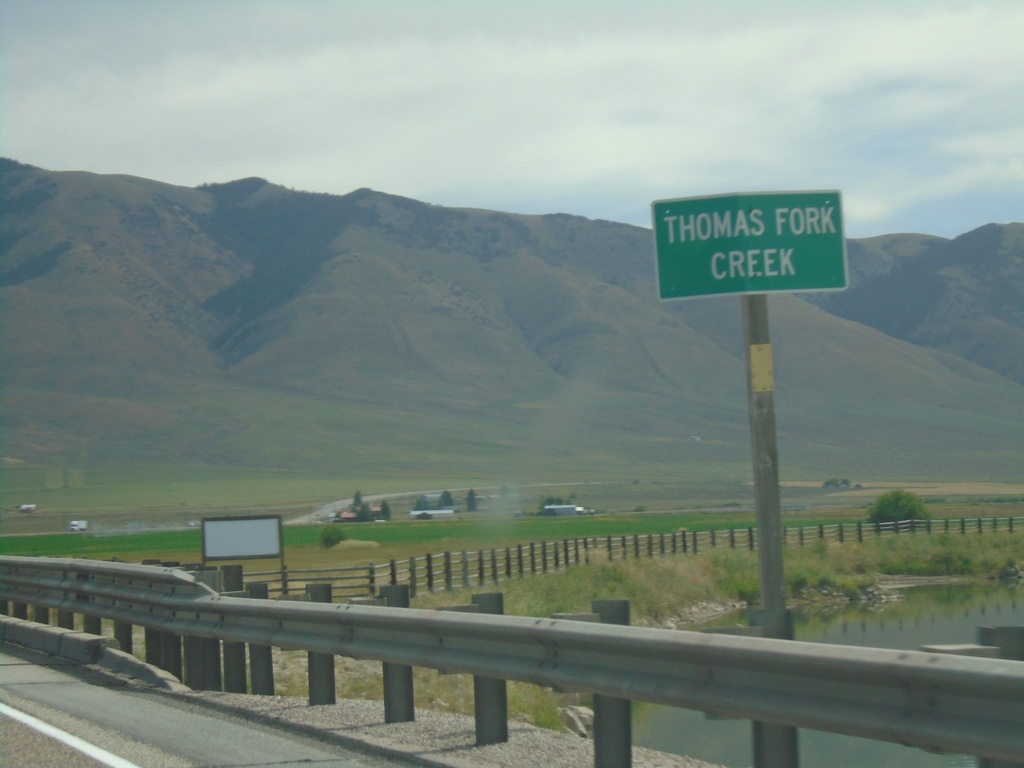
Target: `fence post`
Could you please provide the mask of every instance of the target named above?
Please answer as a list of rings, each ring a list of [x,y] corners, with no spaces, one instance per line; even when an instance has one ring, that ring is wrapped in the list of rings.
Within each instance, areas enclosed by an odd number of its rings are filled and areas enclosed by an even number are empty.
[[[507,742],[509,737],[508,727],[507,684],[505,680],[473,675],[476,742],[477,746]],[[504,613],[503,604],[503,596],[501,592],[472,595],[471,603],[477,605],[480,613],[500,615]]]
[[[249,644],[249,661],[251,681],[251,692],[256,695],[274,695],[274,673],[272,653],[272,647],[268,645]],[[246,585],[247,596],[251,599],[269,599],[269,584],[265,582],[254,582]]]
[[[469,564],[467,551],[463,550],[461,553],[461,569],[462,583],[463,587],[469,587]]]
[[[486,576],[485,557],[484,550],[478,550],[478,583],[481,585],[485,584]]]
[[[452,591],[453,587],[453,580],[452,559],[450,551],[444,551],[444,578],[446,591]]]
[[[414,556],[410,556],[409,561],[409,588],[411,597],[416,597],[417,593],[416,559]],[[447,589],[451,589],[450,584]]]
[[[631,700],[595,694],[593,698],[594,719],[593,723],[594,761],[595,768],[629,768],[632,764],[632,737]],[[601,623],[630,625],[629,600],[593,600],[592,611],[598,614]]]
[[[608,556],[608,560],[611,561],[613,560],[613,540],[611,535],[608,535],[606,545]]]
[[[694,530],[693,534],[692,547],[692,551],[694,555],[698,555],[698,532]]]
[[[336,689],[334,671],[334,654],[325,653],[307,652],[308,678],[308,699],[310,706],[319,705],[332,705],[336,703]],[[328,583],[306,584],[306,591],[307,599],[311,602],[332,603],[332,586]]]
[[[247,689],[247,684],[245,650],[245,644],[241,642],[232,642],[224,641],[223,649],[224,690],[228,692],[245,693]],[[244,588],[243,579],[243,570],[241,565],[234,564],[221,566],[224,592],[242,592]]]
[[[755,547],[754,527],[747,527],[748,537],[748,548],[750,551],[754,551]]]
[[[385,715],[385,722],[389,724],[400,722],[412,722],[415,718],[413,671],[412,665],[406,665],[383,662],[383,688]],[[410,603],[410,590],[402,584],[382,588],[380,593],[388,607],[408,608]]]
[[[844,525],[841,521],[838,526],[838,539],[840,543],[844,543]]]
[[[541,558],[542,572],[547,574],[548,570],[547,543],[548,541],[541,541]]]
[[[517,560],[518,574],[521,579],[524,575],[524,565],[523,550],[523,546],[521,543],[517,545]]]
[[[431,553],[427,553],[425,556],[426,564],[426,576],[428,592],[433,592],[435,581],[434,572],[433,557]]]

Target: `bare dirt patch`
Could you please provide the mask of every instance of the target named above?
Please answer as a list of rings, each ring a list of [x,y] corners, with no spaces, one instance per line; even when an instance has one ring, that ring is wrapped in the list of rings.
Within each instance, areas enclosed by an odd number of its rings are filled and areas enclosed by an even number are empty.
[[[914,482],[860,481],[857,488],[836,490],[829,492],[829,498],[872,498],[890,490],[898,488],[923,496],[962,496],[966,497],[983,496],[1017,496],[1024,495],[1024,484],[988,482]],[[783,487],[804,488],[822,488],[822,483],[814,481],[789,481],[780,483]]]

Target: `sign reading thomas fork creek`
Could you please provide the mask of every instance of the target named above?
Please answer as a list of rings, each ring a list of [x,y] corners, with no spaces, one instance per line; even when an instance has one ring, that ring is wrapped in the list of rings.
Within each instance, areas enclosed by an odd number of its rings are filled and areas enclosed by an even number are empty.
[[[760,590],[760,608],[750,616],[764,637],[793,640],[792,613],[786,607],[777,445],[774,406],[774,372],[768,326],[767,293],[840,290],[847,288],[848,276],[839,191],[803,191],[737,194],[655,201],[652,206],[659,291],[661,300],[739,294],[745,344],[748,349],[747,372]],[[770,723],[754,723],[754,764],[760,768],[795,768],[799,764],[797,729]]]
[[[839,191],[804,191],[800,192],[761,192],[656,201],[652,204],[653,223],[660,299],[736,294],[844,290],[849,282],[841,210],[841,197]]]

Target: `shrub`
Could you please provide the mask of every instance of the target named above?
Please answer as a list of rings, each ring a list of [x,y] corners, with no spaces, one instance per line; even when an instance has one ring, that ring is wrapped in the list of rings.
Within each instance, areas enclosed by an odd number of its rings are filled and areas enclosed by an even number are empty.
[[[901,489],[896,489],[883,494],[868,508],[870,522],[875,523],[892,522],[904,520],[926,519],[930,517],[922,499],[914,493]]]
[[[321,529],[320,536],[320,542],[324,549],[332,548],[347,538],[344,532],[337,524],[325,526]]]

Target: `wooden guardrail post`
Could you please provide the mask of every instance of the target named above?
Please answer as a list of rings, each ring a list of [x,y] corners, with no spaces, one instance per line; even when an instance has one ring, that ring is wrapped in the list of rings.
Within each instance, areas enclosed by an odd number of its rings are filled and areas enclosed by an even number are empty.
[[[1019,661],[1024,661],[1024,626],[978,626],[977,631],[977,642],[981,645],[998,647],[1000,658]]]
[[[336,703],[336,691],[334,669],[334,655],[327,653],[308,652],[308,700],[310,705],[332,705]],[[306,591],[307,599],[311,602],[329,603],[333,601],[332,594],[332,586],[328,583],[306,584]]]
[[[247,684],[245,650],[245,644],[240,642],[234,642],[224,641],[223,649],[224,691],[244,694],[247,690]],[[244,588],[243,579],[243,570],[241,565],[234,564],[221,566],[223,588],[225,592],[236,593],[243,592]]]
[[[383,689],[385,716],[385,723],[412,722],[415,718],[413,670],[412,666],[385,662],[381,665],[383,669]],[[404,585],[381,587],[380,594],[388,607],[408,608],[410,604],[410,589]]]
[[[179,635],[171,632],[158,632],[156,640],[160,662],[159,667],[179,679],[183,681],[183,662],[182,639]]]
[[[222,687],[221,642],[218,638],[185,637],[186,646],[185,671],[192,682],[185,683],[194,689],[219,691]],[[217,592],[223,591],[223,580],[221,572],[214,566],[202,566],[192,571],[195,579]],[[164,563],[164,567],[176,567],[176,564]],[[192,671],[188,671],[190,658]]]
[[[121,650],[130,655],[133,651],[133,631],[132,624],[126,622],[114,620],[114,636],[118,643]],[[61,624],[63,611],[58,611],[58,626],[64,626]]]
[[[272,647],[268,645],[249,644],[249,662],[251,682],[251,693],[255,695],[275,695]],[[254,582],[246,585],[246,591],[249,598],[267,600],[269,596],[269,584],[265,582]]]
[[[98,635],[96,636],[102,635],[102,620],[100,616],[85,615],[83,618],[83,631],[88,634]]]
[[[507,684],[506,680],[473,676],[476,746],[507,742],[509,737],[508,726]],[[503,594],[499,592],[472,595],[471,603],[477,606],[480,613],[500,615],[504,613],[503,604]]]
[[[632,763],[632,735],[631,700],[601,695],[593,695],[594,718],[593,731],[595,768],[629,768]],[[593,600],[592,611],[600,617],[601,623],[624,625],[630,625],[630,608],[628,600]]]

